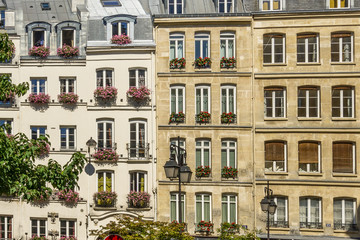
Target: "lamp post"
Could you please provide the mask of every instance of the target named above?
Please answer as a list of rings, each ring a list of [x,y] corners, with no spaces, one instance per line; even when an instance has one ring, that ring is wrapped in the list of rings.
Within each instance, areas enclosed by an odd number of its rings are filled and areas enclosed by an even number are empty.
[[[189,183],[191,179],[192,172],[190,168],[184,162],[184,157],[186,160],[186,151],[185,149],[180,147],[180,138],[178,135],[177,144],[171,144],[170,147],[170,157],[169,161],[166,162],[164,166],[165,173],[167,178],[172,179],[178,178],[178,205],[179,223],[183,222],[182,216],[181,197],[181,183]],[[175,154],[171,153],[175,150]],[[176,163],[175,156],[177,160],[177,162]]]
[[[86,143],[86,144],[88,148],[89,159],[88,157],[89,161],[90,164],[90,158],[91,160],[90,155],[90,148],[95,148],[97,144],[95,140],[91,137]]]
[[[277,206],[273,199],[273,192],[269,187],[269,181],[267,181],[267,187],[264,188],[265,193],[265,197],[262,199],[260,203],[262,211],[266,213],[267,213],[267,239],[269,240],[270,238],[270,228],[269,230],[270,224],[270,214],[272,215],[275,213]]]

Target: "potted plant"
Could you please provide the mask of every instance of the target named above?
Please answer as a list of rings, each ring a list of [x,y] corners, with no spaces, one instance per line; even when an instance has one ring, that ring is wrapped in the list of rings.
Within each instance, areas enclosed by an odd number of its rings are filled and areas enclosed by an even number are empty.
[[[101,191],[100,192],[96,192],[93,197],[94,197],[94,200],[97,206],[104,207],[110,207],[114,206],[115,202],[117,198],[117,194],[115,192]]]
[[[44,46],[33,46],[29,51],[29,55],[32,56],[34,56],[42,58],[47,58],[45,57],[49,56],[50,52],[49,48]]]
[[[186,64],[186,62],[185,58],[175,58],[171,60],[170,59],[169,65],[170,69],[181,69],[185,68]]]
[[[59,103],[68,104],[76,104],[78,100],[78,98],[79,98],[77,94],[71,92],[69,93],[62,93],[59,95],[58,96]]]
[[[210,166],[198,166],[196,169],[196,171],[195,176],[200,178],[201,177],[209,177],[211,173],[211,169]]]
[[[48,94],[42,93],[37,94],[35,93],[31,93],[28,98],[28,99],[30,103],[41,104],[46,104],[50,102],[50,96]]]
[[[93,157],[98,161],[112,161],[116,162],[117,161],[119,157],[115,151],[111,149],[99,149],[91,156]]]
[[[205,232],[208,233],[213,232],[213,223],[210,221],[201,221],[197,223],[197,231],[201,232]]]
[[[133,86],[134,87],[129,87],[131,88],[127,91],[127,95],[129,98],[133,98],[136,101],[141,101],[148,98],[150,94],[150,90],[145,86],[142,86],[138,88]]]
[[[49,240],[44,236],[40,236],[42,237],[35,235],[34,235],[29,239],[32,240]]]
[[[57,55],[64,58],[70,58],[75,57],[79,55],[79,49],[78,47],[74,47],[64,44],[63,46],[57,49]]]
[[[111,39],[111,43],[121,45],[128,44],[132,43],[131,42],[130,37],[124,34],[120,35],[114,35]]]
[[[221,232],[232,233],[236,233],[240,232],[240,225],[234,222],[231,223],[227,222],[223,222],[225,223],[221,223],[221,225],[219,226],[221,226],[220,230]]]
[[[222,177],[225,178],[233,178],[235,179],[237,177],[238,171],[236,168],[225,166],[224,168],[223,166],[222,173]]]
[[[177,113],[173,112],[170,115],[169,123],[183,123],[185,120],[185,114],[182,112]]]
[[[220,61],[220,67],[223,68],[235,68],[236,66],[236,58],[234,57],[230,57],[228,58],[222,57]]]
[[[236,120],[236,114],[235,114],[231,112],[227,113],[223,112],[221,115],[221,123],[234,123]]]
[[[179,227],[181,232],[187,231],[187,223],[182,222],[182,223],[177,222],[179,221],[174,220],[169,224],[176,227]]]
[[[58,195],[59,200],[62,200],[66,202],[64,203],[71,204],[76,204],[79,200],[79,193],[74,191],[70,189],[66,190],[61,190],[56,193],[57,197]]]
[[[196,122],[201,123],[209,123],[211,119],[211,115],[210,113],[205,111],[201,111],[200,113],[196,115]]]
[[[148,207],[150,202],[150,194],[144,191],[136,192],[138,191],[131,191],[127,196],[128,202],[130,207],[141,208]]]
[[[106,87],[98,87],[94,92],[94,96],[99,99],[104,100],[114,100],[116,98],[117,94],[117,89],[114,87],[108,86]]]
[[[194,63],[195,65],[195,67],[200,68],[207,68],[211,67],[211,63],[212,63],[211,59],[209,57],[205,57],[205,58],[200,57],[196,59]]]

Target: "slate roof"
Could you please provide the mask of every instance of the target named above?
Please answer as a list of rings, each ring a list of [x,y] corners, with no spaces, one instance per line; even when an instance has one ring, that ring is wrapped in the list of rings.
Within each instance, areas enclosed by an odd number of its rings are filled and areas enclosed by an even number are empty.
[[[145,15],[146,15],[146,13],[143,8],[141,4],[138,0],[120,0],[121,6],[119,6],[103,7],[101,1],[99,0],[88,0],[87,6],[90,16],[91,19],[103,18],[104,16],[108,16],[120,14],[127,14],[136,16]]]

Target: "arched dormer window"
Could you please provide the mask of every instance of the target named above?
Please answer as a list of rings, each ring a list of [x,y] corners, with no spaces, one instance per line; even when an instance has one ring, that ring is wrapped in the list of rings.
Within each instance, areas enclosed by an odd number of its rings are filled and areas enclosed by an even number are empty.
[[[51,24],[50,24],[46,22],[33,22],[26,25],[25,29],[28,34],[28,47],[29,49],[34,46],[43,46],[48,47],[50,46],[50,42]]]
[[[103,21],[106,26],[107,32],[107,40],[110,40],[115,35],[121,35],[123,34],[129,36],[132,41],[134,38],[134,26],[136,22],[136,16],[121,14],[120,15],[116,15],[104,17]]]
[[[80,36],[81,24],[77,22],[71,21],[65,21],[60,23],[55,26],[55,31],[57,34],[57,47],[60,47],[64,45],[73,46],[71,47],[79,46],[80,42]]]

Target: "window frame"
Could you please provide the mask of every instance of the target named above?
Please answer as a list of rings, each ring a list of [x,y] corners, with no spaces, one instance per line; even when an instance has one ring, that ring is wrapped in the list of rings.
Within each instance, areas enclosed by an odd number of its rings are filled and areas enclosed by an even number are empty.
[[[65,44],[72,47],[76,47],[76,29],[69,27],[67,28],[63,28],[61,29],[60,40],[61,46],[65,45],[64,44],[64,31],[72,31],[73,33],[72,32],[73,36],[72,41],[73,43],[71,45]]]
[[[195,163],[196,167],[203,166],[209,166],[211,169],[211,140],[209,139],[196,139],[195,143]],[[208,150],[209,152],[209,158],[207,161],[210,163],[206,164],[205,163],[206,159],[204,154],[205,150]],[[199,149],[200,151],[200,157],[199,162],[196,158],[197,158],[197,154],[196,153]],[[208,146],[205,145],[206,142],[208,142]],[[200,165],[196,165],[198,164],[198,161]],[[198,143],[200,143],[199,147],[198,144]]]
[[[297,63],[319,63],[319,34],[317,33],[301,33],[297,34]],[[310,50],[309,52],[309,50],[311,45],[309,43],[310,36],[312,36],[315,35],[316,41],[316,61],[309,61]],[[299,61],[299,39],[305,39],[304,46],[304,61]]]
[[[288,158],[287,149],[287,142],[285,141],[275,140],[271,140],[269,141],[265,141],[264,146],[264,151],[265,157],[264,155],[265,166],[264,171],[267,172],[287,172],[287,162]],[[277,165],[277,162],[281,162],[282,161],[271,160],[267,160],[266,157],[266,145],[269,144],[273,144],[275,143],[279,143],[283,144],[284,151],[284,155],[283,166],[284,164],[283,170],[276,170],[281,168]],[[269,170],[269,168],[266,168],[266,162],[268,161],[272,161],[272,170]]]
[[[173,112],[177,113],[177,115],[180,112],[186,113],[185,109],[186,105],[185,102],[186,90],[185,86],[181,85],[170,85],[170,114]],[[175,100],[175,109],[172,109],[172,100],[173,96],[172,93],[173,89],[175,92],[174,96]],[[179,99],[181,96],[179,93],[180,88],[182,91],[182,107],[181,104],[179,101]],[[180,109],[180,105],[183,110],[182,111],[178,110]]]
[[[47,126],[30,126],[30,133],[31,139],[34,139],[35,140],[41,136],[45,136],[47,131]],[[34,134],[32,133],[36,132],[36,138],[33,137]],[[44,129],[44,133],[42,135],[41,130]]]
[[[298,87],[298,109],[297,114],[298,118],[320,118],[321,105],[320,102],[321,98],[320,93],[320,87],[316,86],[302,86]],[[317,107],[316,105],[317,112],[317,116],[310,116],[310,108],[310,99],[311,99],[310,95],[310,91],[316,91],[317,97]],[[300,91],[304,91],[305,89],[305,97],[304,99],[305,103],[305,107],[301,107],[305,109],[305,116],[300,116],[299,111],[300,111]]]
[[[102,174],[103,176],[103,191],[107,192],[106,187],[106,174],[109,173],[111,174],[111,192],[114,192],[114,185],[115,181],[114,176],[115,178],[114,171],[110,170],[100,170],[96,172],[96,177],[97,175],[96,182],[96,187],[97,191],[98,191],[100,187],[99,184],[99,175]]]
[[[263,35],[263,63],[264,65],[279,64],[286,64],[286,34],[280,33],[267,33]],[[275,52],[276,46],[275,39],[277,38],[281,38],[282,40],[282,53],[278,52],[280,53]],[[265,57],[266,55],[270,55],[270,62],[265,62]],[[282,61],[276,61],[276,57],[277,55],[281,55],[282,57]],[[270,54],[266,53],[265,54],[265,49],[269,46],[270,48]],[[268,37],[269,37],[270,42],[265,43],[265,38]],[[277,37],[280,36],[282,37]]]
[[[274,9],[274,1],[278,1],[276,0],[260,0],[260,2],[259,7],[261,11],[280,11],[284,10],[285,2],[283,0],[279,0],[279,9]],[[264,1],[269,2],[269,8],[268,10],[264,9],[263,4],[264,6]]]
[[[308,226],[309,224],[314,223],[318,223],[322,225],[322,199],[319,197],[300,197],[299,202],[299,217],[301,220],[301,213],[300,215],[301,207],[301,202],[304,198],[306,201],[306,217],[305,215],[306,221],[306,227],[304,228],[313,228],[310,226]],[[318,201],[319,208],[318,209],[319,220],[320,221],[316,222],[317,221],[311,222],[311,212],[312,208],[311,203],[313,201]],[[300,223],[300,229],[305,227],[303,227],[301,225],[301,221],[299,221]],[[320,228],[318,227],[314,226],[316,227],[314,228]],[[322,227],[323,226],[319,227],[322,228]]]
[[[76,93],[76,78],[74,77],[60,77],[59,82],[60,80],[60,94],[65,93]],[[70,91],[71,86],[70,82],[73,81],[72,85],[73,91]],[[62,90],[65,89],[65,91]]]
[[[39,93],[47,94],[47,78],[44,78],[40,77],[38,78],[32,78],[30,79],[31,85],[31,93],[37,95],[41,94]],[[34,86],[34,85],[36,81],[36,86]],[[36,87],[36,93],[34,90]],[[42,83],[43,81],[43,85],[42,87]],[[43,88],[43,92],[42,90]]]
[[[209,196],[209,211],[210,209],[209,216],[209,221],[212,221],[212,195],[208,193],[196,193],[195,196],[195,223],[197,223],[201,221],[205,221],[207,220],[204,220],[205,212],[204,204],[205,206],[205,201],[204,197],[207,196]],[[198,201],[201,205],[201,219],[197,219],[197,205]],[[197,200],[197,196],[201,196],[201,200],[199,201]]]
[[[349,0],[344,0],[347,1],[347,6],[348,4],[347,8],[345,5],[345,7],[341,7],[341,0],[334,0],[334,6],[335,7],[331,7],[331,1],[333,0],[328,0],[327,2],[329,9],[342,9],[351,8],[351,1]],[[337,6],[335,6],[336,3]]]
[[[0,9],[0,29],[4,29],[5,27],[5,23],[6,23],[5,19],[6,21],[5,16],[5,11],[4,9]]]
[[[346,224],[356,225],[357,221],[357,213],[356,215],[357,207],[356,202],[357,202],[355,198],[345,198],[339,197],[341,198],[334,198],[333,201],[333,216],[334,230],[351,230],[351,226],[350,225],[350,229],[344,229],[345,226],[346,228]],[[337,222],[335,219],[335,202],[337,201],[341,201],[341,228],[337,228]],[[351,223],[347,223],[346,220],[346,206],[345,202],[347,201],[351,201],[352,203],[352,221]]]
[[[236,86],[232,85],[222,85],[220,88],[221,93],[220,94],[221,112],[222,113],[228,113],[232,112],[232,113],[236,114],[236,98],[237,100],[236,93]],[[230,90],[233,90],[233,111],[230,111]],[[223,108],[223,96],[225,96],[225,111]],[[223,90],[227,91],[226,92],[225,95],[223,95]]]
[[[97,127],[97,143],[98,143],[97,147],[100,149],[111,149],[115,146],[114,142],[115,136],[114,138],[115,128],[115,124],[113,119],[100,119],[96,121]],[[99,143],[100,145],[99,134],[100,136],[99,129],[99,124],[103,124],[103,135],[102,137],[103,145],[104,146],[100,147]],[[107,124],[111,124],[111,139],[107,139],[106,136],[106,126]],[[106,147],[109,146],[111,147]],[[110,140],[110,144],[109,142]]]
[[[287,116],[287,88],[282,86],[269,86],[264,88],[264,104],[265,108],[264,110],[265,114],[265,118],[286,118]],[[281,91],[283,96],[282,97],[282,101],[283,105],[279,107],[282,109],[282,116],[276,116],[276,99],[280,97],[276,97],[276,91]],[[266,91],[271,91],[271,97],[268,98],[271,99],[271,116],[267,116],[267,111],[266,111],[268,107],[267,108],[266,101],[267,97],[265,96]]]
[[[217,9],[218,9],[218,13],[233,13],[234,11],[234,1],[232,0],[218,0]],[[223,7],[224,11],[221,11],[221,5],[223,5]],[[229,10],[229,6],[230,4],[230,8]]]
[[[167,6],[168,14],[183,14],[184,12],[184,1],[186,0],[167,0],[168,8]],[[171,10],[170,6],[173,5],[173,12],[169,11]],[[179,7],[179,5],[181,9],[180,10],[182,12],[179,12]],[[170,3],[170,1],[173,1],[173,4]]]
[[[96,85],[97,89],[99,87],[105,88],[108,87],[112,87],[114,86],[114,82],[115,76],[114,69],[112,68],[98,68],[100,69],[96,69]],[[111,71],[111,79],[108,80],[106,75],[108,71]],[[98,76],[102,71],[102,76]],[[110,81],[110,83],[107,82]]]
[[[225,167],[230,167],[237,168],[237,143],[235,140],[229,139],[222,139],[221,142],[221,165],[222,169]],[[234,153],[234,166],[231,166],[230,160],[231,161],[230,157],[230,153],[233,149]],[[223,165],[223,161],[222,156],[223,150],[225,150],[226,156],[226,165]],[[227,146],[223,146],[223,143],[227,144],[225,145]],[[234,145],[235,146],[231,146],[232,142]]]
[[[111,24],[111,33],[112,37],[116,35],[120,36],[124,34],[125,35],[129,36],[129,29],[130,23],[128,21],[124,21],[118,20],[120,21],[113,21]],[[125,33],[123,33],[123,25],[125,25],[126,26]],[[114,30],[115,28],[118,34],[114,34]],[[114,27],[117,26],[116,28]]]
[[[233,41],[233,50],[232,57],[236,58],[236,42],[235,33],[231,32],[221,32],[220,35],[220,58],[225,57],[225,58],[229,58],[231,57],[229,53],[229,42],[232,41]],[[225,56],[222,56],[221,53],[221,42],[224,41],[225,41]],[[233,36],[230,36],[231,35]]]
[[[331,103],[332,109],[332,118],[355,118],[355,90],[354,86],[349,86],[345,85],[347,86],[333,86],[332,88],[332,92],[331,96],[332,104]],[[352,107],[351,108],[351,116],[347,117],[344,117],[344,102],[347,102],[345,101],[344,100],[344,90],[351,90],[351,106],[345,106],[348,108]],[[339,103],[340,104],[338,108],[340,109],[339,112],[339,116],[334,116],[334,102],[333,104],[334,98],[334,91],[336,90],[340,90]]]
[[[278,206],[278,201],[279,199],[283,199],[284,200],[285,208],[284,219],[285,219],[283,224],[280,223],[280,224],[276,222],[280,222],[278,220],[278,207],[276,210],[274,214],[272,215],[270,215],[270,226],[272,227],[276,227],[280,228],[285,227],[287,228],[289,225],[288,220],[289,222],[289,215],[288,217],[289,212],[288,207],[288,197],[286,196],[276,196],[272,198],[277,206]],[[272,219],[273,223],[271,221]],[[276,223],[278,224],[275,224]]]
[[[129,40],[134,41],[134,27],[138,16],[130,15],[116,14],[118,15],[113,15],[107,16],[103,18],[103,21],[106,26],[106,33],[107,41],[110,41],[113,36],[113,23],[119,23],[120,22],[127,23],[127,36],[131,39]],[[118,33],[121,33],[121,23],[120,26],[118,25],[118,31],[120,27],[120,32],[119,30]]]
[[[76,237],[77,233],[77,220],[75,219],[60,219],[60,223],[59,235],[60,239],[62,237]],[[70,234],[70,226],[69,228],[70,222],[74,222],[74,235],[70,235],[69,232]],[[65,230],[66,234],[65,235],[61,234],[62,232],[63,227],[61,225],[64,221],[65,223]]]
[[[122,6],[119,0],[100,0],[103,7],[120,7]],[[105,4],[108,2],[117,2],[117,4]]]
[[[179,193],[177,192],[170,192],[170,222],[175,221],[179,222]],[[182,217],[182,221],[185,222],[186,222],[186,194],[183,192],[181,192],[181,203]],[[175,203],[175,216],[176,217],[172,216],[172,207]],[[175,198],[173,201],[172,196],[175,196]]]
[[[31,218],[30,224],[31,228],[31,236],[35,235],[40,236],[46,236],[44,237],[48,236],[48,226],[47,219],[39,218]],[[42,227],[40,223],[42,223],[39,221],[44,221],[45,225],[43,226],[45,229],[45,235],[40,234],[40,228]],[[33,224],[33,221],[36,221],[36,229],[37,227],[36,233],[33,232],[33,227],[35,227]]]
[[[182,148],[186,150],[186,139],[184,138],[180,138],[180,148]],[[170,145],[174,144],[178,146],[178,138],[170,138]],[[176,154],[177,149],[172,149],[175,151],[173,152],[172,153],[170,149],[170,158],[171,156],[171,155],[175,155],[175,161],[178,163],[179,162],[177,156],[177,152]],[[186,164],[186,157],[184,157],[183,160],[183,164]],[[182,153],[184,153],[183,151]]]
[[[198,85],[196,86],[195,87],[195,102],[196,114],[198,114],[203,111],[209,112],[210,114],[211,110],[211,86],[207,85]],[[205,110],[206,103],[205,105],[204,101],[205,99],[204,92],[206,89],[208,93],[207,106],[208,110]],[[198,102],[197,91],[200,91],[199,99],[200,103],[200,109],[198,109],[197,102]]]
[[[41,21],[36,21],[30,23],[25,26],[25,30],[28,36],[27,35],[27,39],[28,49],[33,48],[31,47],[35,46],[34,41],[34,31],[44,31],[44,47],[49,47],[50,45],[50,35],[52,27],[49,23]]]
[[[235,222],[237,225],[238,221],[238,212],[237,195],[235,194],[225,193],[227,194],[222,194],[221,202],[222,214],[223,214],[223,204],[227,205],[226,206],[227,216],[227,221],[223,221],[223,215],[222,216],[222,223],[228,222],[226,223],[231,223]],[[235,204],[235,210],[236,208],[235,215],[235,221],[231,220],[232,216],[231,208],[231,204]],[[233,201],[232,202],[231,197],[235,197],[235,201]],[[223,200],[224,197],[226,197],[226,201]]]
[[[175,32],[169,34],[169,60],[171,60],[177,58],[185,58],[185,34],[183,33],[179,33]],[[172,40],[174,42],[174,46],[175,48],[174,52],[175,54],[173,58],[171,58],[171,49],[172,43],[171,45]],[[182,46],[181,53],[182,56],[178,56],[180,55],[178,51],[179,47],[179,42],[182,42]]]
[[[76,126],[60,126],[60,150],[72,150],[70,151],[76,150],[76,144],[77,136]],[[70,138],[71,132],[70,134],[70,129],[73,129],[73,136],[74,142],[73,140],[73,145],[71,148],[70,143]],[[62,146],[63,142],[62,137],[63,136],[62,129],[65,129],[65,147]]]
[[[332,144],[332,149],[333,155],[332,157],[333,167],[332,169],[333,173],[348,174],[356,174],[356,142],[344,141],[334,141]],[[352,154],[352,172],[344,172],[334,171],[335,158],[334,153],[335,153],[334,148],[334,144],[351,144]]]
[[[11,215],[0,215],[0,225],[3,218],[5,228],[4,229],[0,231],[0,239],[13,239],[13,216]],[[9,230],[10,227],[10,232]],[[3,234],[5,235],[2,235]]]
[[[321,173],[321,162],[322,164],[321,157],[321,142],[319,141],[299,141],[298,144],[298,164],[299,164],[298,168],[299,174],[304,173]],[[317,144],[318,157],[317,167],[317,171],[313,172],[310,170],[311,166],[310,163],[306,163],[306,170],[304,170],[300,168],[300,164],[304,164],[305,163],[300,163],[300,144],[307,144],[305,143],[309,144],[309,143],[313,144]]]
[[[200,57],[203,58],[207,57],[210,58],[211,58],[210,54],[211,54],[210,34],[211,33],[200,32],[199,33],[195,33],[194,40],[195,45],[194,46],[194,52],[195,60]],[[197,55],[197,42],[199,42],[200,51],[200,55],[199,56],[195,56]],[[208,48],[206,52],[206,56],[204,56],[204,44],[207,43]]]
[[[143,192],[147,192],[147,183],[148,185],[147,176],[147,172],[145,171],[139,171],[135,170],[137,171],[131,171],[129,172],[130,180],[130,191]],[[144,181],[143,184],[143,191],[141,191],[141,185],[142,183],[140,179],[141,179],[141,173],[143,176]]]
[[[129,158],[137,158],[135,159],[142,158],[146,158],[147,156],[147,148],[148,142],[147,135],[147,122],[146,120],[142,120],[138,119],[140,120],[130,120],[130,144]],[[141,141],[140,137],[141,131],[140,124],[144,125],[143,132],[144,135],[143,139],[143,143],[141,143]],[[135,125],[135,139],[132,139],[132,131],[133,133],[132,129],[131,131],[132,125]],[[140,150],[144,151],[143,154],[140,154]],[[135,141],[135,147],[133,144]],[[135,152],[132,150],[135,149]],[[132,154],[135,153],[135,155]]]
[[[331,57],[330,59],[331,63],[353,63],[354,61],[354,32],[349,31],[346,31],[342,32],[332,32],[331,35],[330,49],[331,53]],[[343,53],[344,55],[343,48],[345,45],[343,44],[344,40],[344,37],[335,37],[332,35],[339,35],[343,34],[350,35],[350,61],[347,61],[343,59]],[[337,61],[333,59],[333,54],[337,53],[337,52],[333,52],[332,47],[334,45],[338,45],[338,57],[339,60]],[[333,40],[334,38],[338,38],[338,44],[333,44]]]
[[[140,68],[129,68],[129,87],[136,87],[138,88],[142,86],[147,86],[147,80],[148,76],[147,72],[147,68],[142,68],[138,67]],[[144,82],[142,85],[141,83],[139,71],[144,71]],[[135,77],[136,78],[132,79],[131,74],[131,72],[135,72]],[[130,82],[134,81],[135,79],[135,85],[131,85],[133,84]]]

